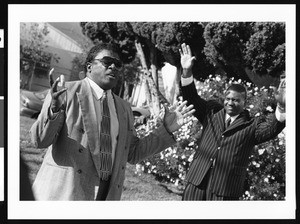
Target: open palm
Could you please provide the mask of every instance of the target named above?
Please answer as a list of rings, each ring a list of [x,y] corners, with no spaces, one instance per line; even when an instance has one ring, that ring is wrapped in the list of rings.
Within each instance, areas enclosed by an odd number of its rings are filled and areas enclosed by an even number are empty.
[[[181,65],[183,69],[191,69],[193,65],[195,58],[196,57],[192,56],[191,50],[189,46],[184,43],[181,45],[181,49],[179,49],[181,60]]]

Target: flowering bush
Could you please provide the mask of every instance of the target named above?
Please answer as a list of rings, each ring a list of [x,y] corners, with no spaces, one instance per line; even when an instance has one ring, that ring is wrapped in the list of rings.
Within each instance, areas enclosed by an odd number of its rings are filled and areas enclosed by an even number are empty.
[[[254,151],[249,160],[248,172],[244,186],[245,192],[243,196],[243,200],[283,200],[285,197],[285,133],[284,130],[274,139],[256,146]],[[201,125],[195,117],[191,117],[193,118],[173,135],[176,137],[177,143],[173,146],[152,157],[147,159],[136,165],[136,173],[144,172],[154,174],[158,180],[173,183],[180,190],[184,189],[185,184],[184,180],[190,165],[193,159],[194,153],[198,146],[197,141],[200,137],[202,128]],[[276,105],[272,88],[259,88],[250,83],[244,83],[240,80],[229,79],[217,75],[211,76],[203,82],[198,81],[195,83],[199,95],[205,99],[215,99],[222,103],[224,99],[224,92],[231,83],[236,82],[243,84],[247,89],[247,108],[252,116],[263,116],[267,119],[269,113],[274,112]],[[151,117],[146,124],[137,127],[137,132],[139,137],[143,137],[149,134],[154,127],[158,126],[161,121],[155,117]],[[182,101],[181,96],[178,101]]]

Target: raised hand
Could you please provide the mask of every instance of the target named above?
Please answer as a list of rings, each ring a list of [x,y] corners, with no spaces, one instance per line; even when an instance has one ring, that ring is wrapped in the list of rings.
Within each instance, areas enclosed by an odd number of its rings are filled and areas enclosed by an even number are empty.
[[[190,120],[191,116],[195,111],[196,110],[191,108],[193,108],[193,105],[188,105],[190,106],[186,107],[187,101],[185,101],[181,104],[179,106],[177,101],[169,110],[165,105],[165,113],[163,121],[166,128],[169,132],[173,132],[178,130],[179,129]]]
[[[191,51],[190,46],[184,43],[181,45],[181,49],[179,49],[179,51],[181,59],[181,65],[183,69],[183,77],[185,77],[186,78],[191,76],[192,74],[192,68],[194,61],[197,59],[193,56],[192,55]]]
[[[62,105],[62,100],[60,99],[60,95],[61,95],[68,89],[64,87],[65,82],[64,77],[62,74],[60,78],[59,76],[54,82],[53,79],[53,74],[54,68],[53,68],[49,71],[49,75],[50,89],[50,93],[52,98],[51,105],[50,107],[53,113],[55,113],[59,111],[59,110]],[[58,90],[58,83],[60,82],[62,89]]]
[[[286,94],[286,83],[285,79],[282,79],[278,87],[275,91],[275,98],[277,102],[277,105],[281,112],[285,112]]]

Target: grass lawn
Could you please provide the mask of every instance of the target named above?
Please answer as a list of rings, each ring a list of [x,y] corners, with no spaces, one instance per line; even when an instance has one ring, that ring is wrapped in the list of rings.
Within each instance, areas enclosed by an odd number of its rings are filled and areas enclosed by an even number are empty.
[[[135,165],[127,164],[126,175],[121,200],[134,201],[165,201],[174,200],[178,201],[181,200],[181,192],[175,189],[172,184],[161,183],[155,179],[154,175],[143,173],[139,175],[135,173]],[[38,149],[34,147],[30,140],[29,130],[31,126],[35,120],[30,118],[20,116],[20,151],[21,155],[28,167],[30,181],[32,184],[34,180],[42,162],[46,149]]]

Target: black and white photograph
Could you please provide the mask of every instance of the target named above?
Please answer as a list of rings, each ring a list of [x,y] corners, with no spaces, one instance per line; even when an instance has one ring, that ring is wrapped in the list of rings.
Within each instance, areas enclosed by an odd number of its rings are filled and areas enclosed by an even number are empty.
[[[295,219],[296,212],[295,145],[296,14],[296,6],[292,4],[245,5],[191,4],[150,4],[42,5],[8,5],[8,73],[13,75],[8,76],[7,115],[8,124],[7,151],[7,219],[205,219]]]

